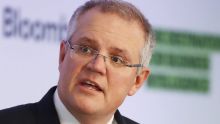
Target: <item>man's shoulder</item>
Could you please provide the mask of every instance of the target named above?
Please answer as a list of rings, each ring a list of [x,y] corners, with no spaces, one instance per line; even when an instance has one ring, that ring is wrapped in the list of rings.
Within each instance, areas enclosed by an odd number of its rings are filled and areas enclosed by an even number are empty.
[[[52,87],[47,93],[39,102],[21,105],[14,107],[9,108],[1,110],[0,111],[0,124],[37,124],[35,123],[44,124],[59,124],[58,116],[55,109],[53,101],[53,95],[56,89],[56,87]]]
[[[32,121],[36,119],[34,118],[37,112],[36,105],[37,104],[24,104],[26,105],[21,105],[5,109],[1,110],[0,111],[0,123],[9,124],[10,124],[25,123],[23,124],[33,123]]]
[[[29,103],[31,104],[26,104],[13,107],[4,109],[2,110],[0,110],[0,116],[10,114],[10,115],[14,114],[25,113],[31,113],[37,109],[35,109],[36,107],[35,103]]]

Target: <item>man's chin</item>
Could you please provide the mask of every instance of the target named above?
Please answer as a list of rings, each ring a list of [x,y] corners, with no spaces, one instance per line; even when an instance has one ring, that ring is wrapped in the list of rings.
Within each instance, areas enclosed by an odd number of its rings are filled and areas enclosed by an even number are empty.
[[[91,98],[93,97],[90,97],[86,96],[88,97],[82,96],[77,96],[77,100],[76,98],[73,102],[72,100],[72,107],[70,108],[74,108],[77,111],[83,114],[91,114],[100,113],[103,107],[104,108],[106,109],[106,108],[101,106],[103,106],[103,103],[99,103],[102,101],[99,99],[100,100],[96,99]]]

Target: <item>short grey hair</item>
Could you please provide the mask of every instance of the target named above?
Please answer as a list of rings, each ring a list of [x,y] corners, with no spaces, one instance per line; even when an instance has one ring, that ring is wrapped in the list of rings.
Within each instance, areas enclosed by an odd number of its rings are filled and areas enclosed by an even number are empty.
[[[127,2],[120,0],[89,0],[83,5],[78,8],[77,9],[72,16],[69,22],[69,24],[67,30],[67,39],[65,40],[71,40],[73,34],[75,30],[75,26],[77,22],[77,19],[86,12],[93,8],[98,8],[100,12],[107,13],[111,13],[119,15],[119,16],[127,21],[135,21],[139,23],[141,25],[140,26],[144,32],[145,36],[145,42],[143,48],[140,52],[140,64],[141,64],[146,67],[148,66],[152,55],[152,52],[156,42],[154,36],[151,26],[148,21],[142,13],[133,5]]]

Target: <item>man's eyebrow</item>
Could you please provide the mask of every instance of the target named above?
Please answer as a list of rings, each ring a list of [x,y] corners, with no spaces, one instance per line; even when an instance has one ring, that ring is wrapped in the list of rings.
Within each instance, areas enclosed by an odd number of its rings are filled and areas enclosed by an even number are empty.
[[[110,49],[113,53],[117,53],[123,55],[125,57],[127,58],[125,59],[130,59],[130,55],[131,56],[127,50],[114,47],[110,47]]]
[[[84,43],[90,45],[97,45],[97,42],[94,40],[90,38],[86,37],[83,37],[79,38],[77,41],[76,39],[76,43]]]

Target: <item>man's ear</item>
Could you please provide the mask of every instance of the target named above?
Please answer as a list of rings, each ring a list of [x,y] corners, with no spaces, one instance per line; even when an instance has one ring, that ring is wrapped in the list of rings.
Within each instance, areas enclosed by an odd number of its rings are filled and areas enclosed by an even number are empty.
[[[135,81],[133,85],[128,93],[128,96],[131,96],[135,94],[138,90],[138,89],[142,88],[140,87],[142,86],[149,75],[150,73],[150,69],[145,67],[143,67],[140,74],[136,76]]]
[[[65,41],[61,41],[60,46],[59,60],[59,69],[62,68],[60,67],[62,63],[64,60],[66,53]]]

